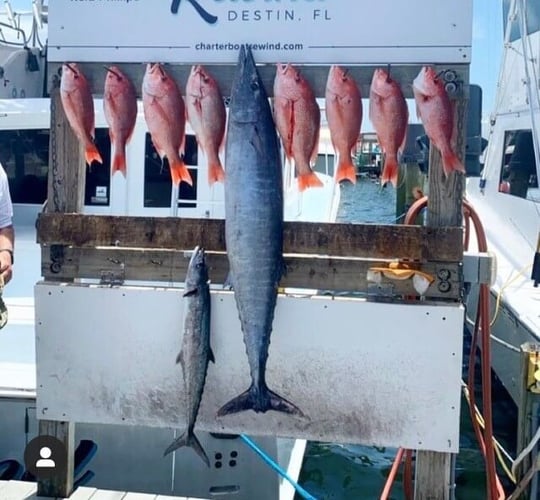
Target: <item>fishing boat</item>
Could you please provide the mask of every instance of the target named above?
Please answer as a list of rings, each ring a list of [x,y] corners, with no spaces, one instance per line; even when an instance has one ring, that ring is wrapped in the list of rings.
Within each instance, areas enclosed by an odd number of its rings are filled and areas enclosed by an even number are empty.
[[[538,459],[537,443],[540,436],[537,404],[534,399],[538,382],[537,352],[540,339],[540,169],[540,4],[533,0],[502,0],[504,36],[495,104],[489,120],[488,143],[480,176],[467,178],[466,198],[480,218],[487,242],[487,251],[493,263],[489,270],[490,278],[491,308],[483,302],[474,288],[468,296],[469,323],[474,324],[474,316],[480,310],[489,311],[491,328],[491,365],[516,405],[519,414],[515,426],[517,440],[517,455],[512,468],[519,471],[517,491],[528,489],[529,498],[537,498],[538,480],[534,465]]]
[[[492,302],[492,357],[493,367],[517,405],[522,397],[522,377],[520,373],[520,346],[527,341],[537,344],[540,338],[540,296],[538,258],[534,267],[535,257],[539,252],[540,222],[540,92],[538,85],[540,74],[540,3],[530,0],[525,2],[504,0],[503,5],[504,33],[504,45],[495,107],[490,118],[488,144],[484,158],[484,166],[480,177],[469,177],[466,192],[467,199],[478,213],[485,229],[489,251],[495,263],[491,286]],[[471,293],[469,303],[472,313],[476,308],[476,293]]]
[[[41,278],[41,250],[36,241],[36,219],[46,201],[49,157],[50,100],[46,95],[46,48],[39,37],[42,22],[46,32],[47,4],[34,1],[27,12],[14,12],[7,0],[4,12],[0,14],[0,65],[5,84],[0,86],[0,137],[1,161],[8,174],[14,209],[14,225],[16,234],[17,264],[12,282],[4,289],[3,298],[9,310],[9,323],[0,333],[0,480],[33,480],[24,467],[24,450],[29,441],[38,434],[36,408],[36,374],[34,308],[34,286]],[[181,495],[205,498],[217,495],[232,495],[236,498],[293,499],[295,489],[262,461],[235,435],[197,433],[212,462],[209,470],[190,449],[163,458],[163,451],[175,435],[175,430],[145,427],[80,424],[76,431],[75,485],[86,485],[104,489]],[[176,197],[171,197],[171,183],[167,164],[163,165],[152,144],[143,116],[141,102],[133,136],[127,148],[128,176],[110,174],[110,142],[101,99],[95,99],[96,121],[96,142],[105,159],[103,165],[95,164],[86,171],[84,213],[162,217],[171,215],[171,209],[180,218],[224,218],[223,184],[208,186],[206,159],[199,149],[192,129],[187,129],[185,160],[194,181],[193,186],[182,185]],[[319,159],[319,177],[324,185],[315,192],[298,192],[293,165],[286,163],[284,167],[285,220],[330,222],[336,219],[340,190],[333,178],[328,152],[323,152]],[[256,439],[258,446],[293,479],[298,478],[306,444],[305,440],[294,440],[266,437]]]

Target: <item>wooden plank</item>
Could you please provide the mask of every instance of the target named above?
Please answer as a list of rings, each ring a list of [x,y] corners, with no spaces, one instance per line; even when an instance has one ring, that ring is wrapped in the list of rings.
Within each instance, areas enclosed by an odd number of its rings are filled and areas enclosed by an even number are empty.
[[[52,212],[78,212],[82,211],[84,199],[84,180],[86,167],[82,148],[69,125],[61,103],[59,87],[55,87],[51,93],[51,124],[49,140],[49,159],[48,192],[47,211]]]
[[[69,497],[73,491],[74,481],[74,442],[75,424],[72,422],[66,422],[43,420],[39,420],[39,435],[45,435],[52,436],[60,440],[64,445],[67,451],[67,467],[62,472],[63,474],[48,480],[38,480],[38,496],[57,497]]]
[[[452,486],[450,482],[451,458],[451,454],[447,453],[439,453],[427,451],[416,451],[416,458],[415,491],[414,500],[448,500],[450,497],[450,490]]]
[[[436,228],[396,225],[311,223],[303,222],[286,222],[284,226],[284,253],[332,255],[366,258],[391,259],[395,258],[421,261],[457,262],[462,260],[463,249],[461,228]],[[42,244],[72,245],[79,247],[111,246],[141,248],[193,249],[196,244],[210,251],[225,251],[224,221],[212,219],[183,219],[164,217],[95,216],[76,214],[48,214],[39,214],[37,225],[37,241]]]
[[[61,267],[53,266],[49,247],[42,247],[42,275],[45,279],[53,281],[70,281],[76,278],[89,279],[100,279],[106,276],[116,276],[126,280],[154,281],[171,283],[184,281],[189,261],[190,253],[181,251],[135,249],[114,249],[76,248],[66,247],[64,255],[64,263]],[[343,292],[368,293],[367,270],[375,266],[388,266],[388,261],[379,261],[322,257],[318,258],[287,255],[285,261],[287,271],[280,283],[282,287],[302,288]],[[426,298],[459,300],[461,287],[461,271],[458,263],[445,263],[431,262],[418,265],[418,269],[433,276],[435,280],[426,293]],[[211,283],[217,284],[225,283],[229,268],[226,254],[207,253]],[[382,282],[383,289],[391,286],[392,296],[417,296],[411,280],[393,280],[383,277]]]
[[[317,97],[324,97],[329,66],[315,65],[301,66],[302,73],[308,81]],[[396,65],[391,67],[391,74],[393,79],[399,82],[406,98],[413,98],[411,83],[420,71],[421,65]],[[84,63],[80,62],[79,66],[89,81],[93,94],[102,97],[106,72],[104,63]],[[230,95],[230,90],[236,69],[235,65],[216,65],[205,66],[216,80],[224,96]],[[349,71],[359,86],[363,96],[369,96],[369,90],[374,70],[378,67],[385,67],[387,66],[363,65],[347,65]],[[121,63],[117,65],[130,77],[134,84],[139,98],[145,69],[145,65],[138,63]],[[166,69],[176,81],[183,94],[191,66],[184,64],[165,64]],[[273,96],[273,83],[275,76],[275,65],[269,64],[258,65],[258,70],[269,97]],[[433,66],[437,72],[451,70],[457,75],[457,80],[468,81],[467,75],[468,65],[449,64]],[[49,63],[49,73],[55,80],[61,69],[59,63]]]

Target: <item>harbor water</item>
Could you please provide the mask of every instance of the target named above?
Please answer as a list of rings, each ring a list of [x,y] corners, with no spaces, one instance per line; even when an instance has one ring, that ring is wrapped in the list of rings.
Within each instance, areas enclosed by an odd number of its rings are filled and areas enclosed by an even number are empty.
[[[363,445],[310,442],[307,447],[299,482],[307,491],[318,499],[347,500],[363,499],[368,500],[379,499],[397,450]],[[371,179],[358,179],[356,186],[348,183],[341,186],[341,199],[337,222],[393,224],[396,219],[396,202],[395,189],[391,187],[383,188]],[[478,446],[472,425],[466,400],[462,397],[460,449],[456,463],[456,482],[455,498],[462,500],[482,500],[486,499],[484,461]],[[495,435],[511,455],[515,457],[515,428],[517,416],[516,407],[498,380],[493,379],[493,402]],[[463,365],[463,381],[467,376],[467,366],[471,343],[469,334],[465,329]],[[404,498],[400,470],[389,497],[396,500]],[[512,490],[510,484],[499,467],[499,475],[508,492]],[[477,405],[481,405],[481,392],[479,384],[476,388]],[[480,382],[479,360],[476,361],[476,380]],[[302,500],[297,494],[296,500]]]

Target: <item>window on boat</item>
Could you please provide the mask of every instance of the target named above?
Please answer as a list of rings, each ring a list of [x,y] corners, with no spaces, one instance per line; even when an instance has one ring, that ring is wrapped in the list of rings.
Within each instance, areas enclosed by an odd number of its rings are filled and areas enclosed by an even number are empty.
[[[48,129],[37,129],[33,130],[6,130],[0,131],[0,160],[8,176],[11,197],[13,203],[37,204],[43,204],[47,196],[47,173],[48,169],[49,133]]]
[[[540,196],[537,175],[532,134],[531,130],[522,129],[506,131],[505,136],[499,192],[533,200],[540,201]]]
[[[94,141],[102,157],[103,163],[93,162],[91,166],[86,168],[85,195],[85,205],[90,206],[108,206],[110,203],[110,164],[111,146],[108,128],[96,128]]]
[[[150,134],[147,132],[145,142],[145,163],[144,186],[144,206],[148,207],[161,208],[170,207],[171,203],[171,180],[169,164],[166,158],[162,161],[159,156],[152,143]],[[198,154],[197,143],[194,135],[186,135],[184,161],[187,166],[193,181],[193,186],[189,186],[184,181],[180,185],[178,203],[179,208],[196,208],[198,173]]]
[[[313,166],[313,170],[333,177],[334,173],[334,166],[335,158],[334,154],[318,154],[315,165]]]
[[[531,34],[540,31],[540,2],[532,0],[526,2],[526,14],[527,34]],[[519,39],[521,37],[520,28],[520,21],[518,17],[512,22],[512,26],[510,34],[510,41],[512,42]],[[507,19],[510,6],[512,0],[503,0],[503,10],[504,32],[506,32]]]

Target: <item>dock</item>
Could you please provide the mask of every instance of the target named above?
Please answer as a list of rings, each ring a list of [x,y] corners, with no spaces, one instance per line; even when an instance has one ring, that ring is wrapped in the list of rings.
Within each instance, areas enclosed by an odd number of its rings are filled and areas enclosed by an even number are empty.
[[[131,492],[107,490],[98,489],[90,487],[79,487],[72,493],[70,497],[57,497],[57,500],[69,498],[69,500],[207,500],[193,497],[159,495]],[[12,481],[0,481],[0,497],[4,500],[35,500],[47,498],[37,494],[37,482]]]

